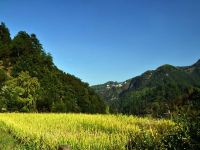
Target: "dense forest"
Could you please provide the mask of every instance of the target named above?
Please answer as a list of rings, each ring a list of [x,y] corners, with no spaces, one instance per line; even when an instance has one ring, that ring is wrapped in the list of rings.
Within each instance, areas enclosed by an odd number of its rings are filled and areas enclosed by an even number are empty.
[[[106,106],[101,98],[90,88],[88,84],[83,82],[76,77],[70,74],[64,72],[58,69],[53,62],[52,57],[49,53],[46,53],[41,44],[37,38],[35,34],[29,34],[24,31],[21,31],[12,39],[10,35],[9,30],[4,23],[1,23],[0,28],[0,97],[0,111],[19,112],[72,112],[95,113],[104,113]]]

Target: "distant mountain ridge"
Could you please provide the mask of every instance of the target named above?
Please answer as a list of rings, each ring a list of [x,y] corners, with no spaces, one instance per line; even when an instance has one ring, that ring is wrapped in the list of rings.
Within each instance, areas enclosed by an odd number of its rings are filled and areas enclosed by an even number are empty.
[[[115,112],[133,114],[146,114],[156,112],[152,109],[160,109],[156,111],[160,114],[164,113],[167,111],[165,107],[169,108],[173,111],[177,105],[178,101],[181,101],[181,103],[185,103],[185,99],[187,99],[194,91],[198,91],[200,87],[200,59],[197,62],[190,66],[176,67],[171,65],[166,64],[161,66],[154,70],[149,70],[140,75],[121,83],[116,82],[108,82],[104,84],[93,86],[91,87],[109,104],[111,112]],[[114,86],[109,86],[110,84]]]

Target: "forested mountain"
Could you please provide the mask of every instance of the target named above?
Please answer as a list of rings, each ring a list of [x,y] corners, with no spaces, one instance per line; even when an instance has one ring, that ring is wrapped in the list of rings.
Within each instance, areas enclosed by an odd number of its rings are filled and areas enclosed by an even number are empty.
[[[118,112],[117,108],[118,106],[118,102],[119,96],[121,92],[128,89],[129,87],[129,86],[131,79],[127,80],[123,82],[116,82],[110,81],[104,84],[96,85],[92,86],[92,87],[96,92],[97,93],[103,98],[107,105],[109,105],[109,109],[110,113],[114,113]]]
[[[175,67],[171,65],[165,65],[161,66],[154,70],[147,71],[141,75],[133,78],[123,86],[119,88],[118,87],[108,88],[106,87],[107,83],[102,85],[93,86],[92,88],[96,90],[96,92],[110,105],[110,109],[120,113],[141,115],[146,114],[152,114],[156,116],[162,115],[175,111],[181,107],[182,108],[189,105],[193,107],[191,108],[198,107],[199,109],[200,103],[200,60],[194,64],[190,66],[182,67]],[[114,95],[115,98],[111,97],[108,97],[108,95]]]
[[[30,35],[24,31],[20,31],[13,39],[10,36],[9,30],[4,23],[1,23],[0,28],[0,97],[0,111],[7,111],[38,112],[68,112],[105,113],[105,104],[97,94],[95,94],[94,90],[90,88],[88,84],[83,82],[76,77],[70,74],[64,72],[58,69],[53,63],[52,58],[50,54],[45,52],[42,46],[34,33]]]

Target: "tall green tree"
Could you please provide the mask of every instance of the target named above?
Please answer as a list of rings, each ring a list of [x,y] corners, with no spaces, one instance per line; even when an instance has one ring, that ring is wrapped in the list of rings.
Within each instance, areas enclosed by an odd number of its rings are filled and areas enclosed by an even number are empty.
[[[6,27],[5,23],[2,22],[0,26],[0,41],[4,44],[9,44],[11,41],[10,33],[8,28]]]
[[[10,49],[11,39],[9,30],[6,26],[5,23],[1,23],[0,26],[0,59],[4,60],[4,64],[7,58],[8,58],[10,53]]]
[[[15,57],[19,57],[23,55],[27,55],[31,53],[33,49],[32,44],[31,38],[28,33],[27,33],[24,31],[20,31],[14,38],[12,42],[12,56]]]

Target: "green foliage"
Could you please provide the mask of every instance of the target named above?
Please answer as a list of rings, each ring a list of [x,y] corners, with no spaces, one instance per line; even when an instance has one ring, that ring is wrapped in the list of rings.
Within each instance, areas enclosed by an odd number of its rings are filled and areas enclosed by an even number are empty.
[[[188,149],[200,149],[200,142],[199,144],[200,138],[200,115],[199,111],[194,113],[195,112],[191,113],[191,112],[189,113],[183,109],[182,110],[178,110],[180,111],[176,114],[173,114],[173,120],[182,125],[184,129],[184,134],[188,136],[189,137],[188,144]]]
[[[51,111],[54,112],[67,112],[66,108],[65,103],[64,104],[62,100],[61,102],[56,102],[52,104]]]
[[[172,119],[176,122],[182,125],[184,130],[184,133],[190,137],[190,142],[189,140],[190,148],[191,149],[200,149],[200,142],[199,144],[200,138],[200,89],[196,88],[195,88],[187,99],[188,99],[184,106],[182,107],[177,107],[177,109],[174,113],[173,111],[173,117]]]
[[[36,106],[37,92],[39,89],[40,85],[37,78],[29,76],[28,72],[21,72],[18,77],[10,79],[11,80],[6,81],[4,86],[2,87],[1,91],[1,95],[3,100],[7,107],[8,111],[24,111],[22,112],[36,111]]]
[[[181,127],[175,127],[175,128],[170,130],[170,131],[163,132],[162,136],[160,137],[159,138],[152,134],[146,134],[146,132],[144,130],[139,133],[141,134],[132,135],[131,134],[130,139],[127,144],[126,147],[128,150],[147,149],[153,150],[168,149],[172,150],[183,149],[187,149],[190,147],[190,143],[189,142],[190,138],[185,135]]]
[[[5,71],[6,70],[0,69],[0,88],[2,86],[4,82],[8,79],[8,77]]]

